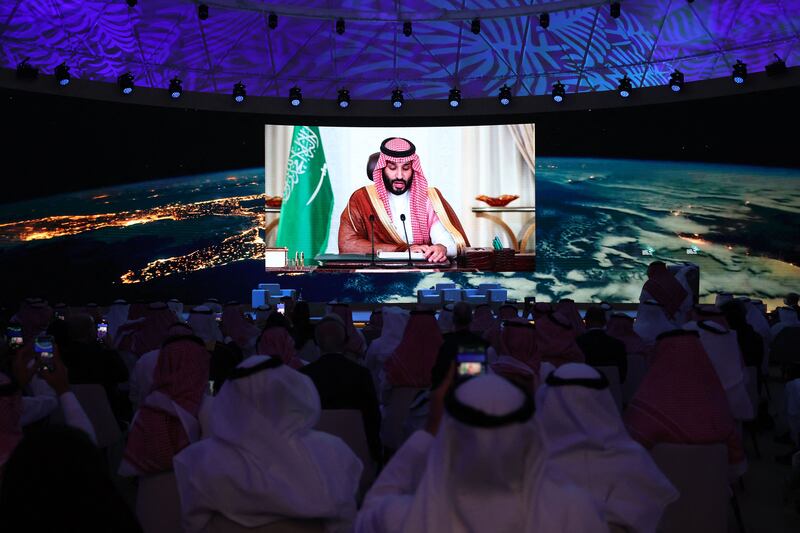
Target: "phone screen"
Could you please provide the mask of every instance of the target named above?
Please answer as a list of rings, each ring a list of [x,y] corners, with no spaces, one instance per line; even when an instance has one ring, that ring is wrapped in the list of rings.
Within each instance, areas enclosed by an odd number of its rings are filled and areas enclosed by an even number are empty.
[[[222,320],[222,313],[215,313],[215,319],[217,322],[221,322]]]
[[[285,305],[286,304],[280,303],[278,304],[277,305],[277,312],[283,315],[285,314]]]
[[[53,361],[54,357],[54,344],[53,337],[49,335],[41,335],[36,337],[34,344],[34,348],[39,365],[40,368],[45,369],[52,372],[54,369],[54,365]]]
[[[104,340],[107,334],[108,325],[105,321],[101,321],[97,326],[97,339],[99,340]]]
[[[214,386],[215,382],[214,380],[209,380],[208,383],[207,391],[207,395],[212,396],[216,395],[215,394]]]
[[[457,369],[457,374],[460,376],[473,376],[487,373],[487,362],[485,353],[477,352],[458,353],[456,357]]]
[[[23,344],[22,328],[19,326],[9,326],[7,329],[7,334],[8,343],[11,348],[17,348]]]

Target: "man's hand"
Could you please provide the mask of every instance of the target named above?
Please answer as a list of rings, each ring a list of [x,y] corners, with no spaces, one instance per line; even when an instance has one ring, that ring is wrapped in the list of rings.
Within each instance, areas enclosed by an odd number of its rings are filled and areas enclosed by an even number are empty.
[[[62,361],[57,346],[54,346],[54,356],[51,362],[53,366],[53,372],[43,368],[39,371],[39,376],[46,381],[59,397],[64,393],[69,391],[69,383],[67,370]]]
[[[411,245],[411,252],[418,252],[423,253],[426,260],[432,263],[441,263],[447,261],[447,249],[444,245],[438,244],[432,245]]]
[[[37,367],[35,360],[35,356],[33,348],[31,344],[26,344],[19,348],[16,352],[12,354],[13,362],[12,370],[15,378],[20,388],[25,387],[36,373]]]

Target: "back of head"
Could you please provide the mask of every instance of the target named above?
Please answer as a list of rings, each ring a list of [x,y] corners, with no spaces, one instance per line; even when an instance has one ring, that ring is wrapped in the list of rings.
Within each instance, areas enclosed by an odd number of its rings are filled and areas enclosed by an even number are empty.
[[[108,474],[108,468],[100,453],[84,432],[70,427],[50,426],[25,437],[16,448],[6,465],[0,495],[0,513],[3,517],[4,530],[16,531],[141,531],[135,518],[116,490]]]
[[[348,339],[347,329],[341,317],[332,313],[327,315],[316,325],[315,332],[315,337],[322,353],[343,353]]]
[[[307,323],[310,319],[310,308],[308,302],[303,301],[296,302],[292,311],[292,321],[295,326],[301,323]]]
[[[587,328],[603,328],[606,324],[606,316],[605,312],[601,307],[597,306],[590,306],[585,313],[584,320]]]
[[[472,321],[472,309],[469,303],[463,302],[456,302],[453,307],[453,317],[452,319],[454,330],[469,328]]]
[[[70,340],[77,343],[88,344],[96,341],[97,337],[94,320],[89,314],[82,313],[71,315],[65,318],[65,322],[67,326],[68,334]]]
[[[662,275],[667,272],[667,268],[665,263],[661,261],[652,261],[648,266],[647,273],[648,277],[652,277]]]
[[[784,302],[787,306],[794,307],[798,306],[798,302],[800,302],[800,294],[791,292],[793,293],[788,294],[784,300]]]

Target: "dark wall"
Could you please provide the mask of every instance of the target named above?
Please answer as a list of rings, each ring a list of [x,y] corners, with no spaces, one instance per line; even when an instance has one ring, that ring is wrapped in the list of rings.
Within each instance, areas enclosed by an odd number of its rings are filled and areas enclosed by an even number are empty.
[[[153,107],[84,100],[76,98],[6,90],[0,90],[0,111],[4,158],[2,203],[28,197],[127,182],[259,166],[263,164],[263,124],[270,121],[265,116]],[[601,110],[514,116],[515,121],[537,123],[537,156],[584,156],[701,161],[800,167],[800,151],[796,150],[794,135],[777,134],[800,100],[800,87],[760,93],[655,106],[632,106]]]

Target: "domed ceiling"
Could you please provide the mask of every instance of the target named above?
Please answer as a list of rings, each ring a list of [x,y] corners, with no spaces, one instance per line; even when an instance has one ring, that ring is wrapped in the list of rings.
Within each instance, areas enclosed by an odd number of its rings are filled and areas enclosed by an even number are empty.
[[[234,83],[244,82],[249,96],[287,96],[291,86],[300,86],[304,97],[336,99],[338,89],[347,88],[354,99],[388,100],[393,89],[402,87],[406,99],[445,99],[450,89],[458,86],[464,98],[495,96],[502,85],[508,84],[516,96],[548,94],[556,81],[562,81],[568,92],[611,91],[626,73],[636,87],[666,84],[673,69],[683,71],[687,82],[729,76],[736,60],[745,61],[751,73],[760,71],[778,55],[790,66],[800,63],[800,0],[630,0],[621,2],[621,16],[612,19],[609,1],[434,0],[296,1],[223,0],[206,2],[209,18],[200,20],[197,2],[185,0],[95,1],[57,0],[0,0],[0,66],[14,69],[22,60],[50,75],[61,62],[69,66],[72,77],[115,83],[119,75],[131,71],[137,86],[166,88],[173,77],[183,79],[183,90],[230,94]],[[549,13],[549,27],[542,28],[539,15]],[[344,33],[336,32],[336,19],[344,19]],[[270,13],[277,15],[277,27],[270,28]],[[473,33],[473,18],[479,18],[480,32]],[[403,32],[406,21],[411,22],[410,36]]]

